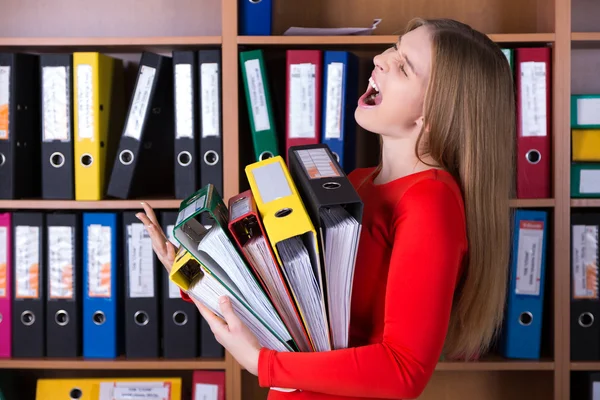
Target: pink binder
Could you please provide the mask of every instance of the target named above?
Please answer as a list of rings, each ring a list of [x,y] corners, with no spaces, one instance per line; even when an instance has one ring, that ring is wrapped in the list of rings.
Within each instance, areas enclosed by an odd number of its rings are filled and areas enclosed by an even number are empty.
[[[11,291],[12,247],[11,238],[12,234],[11,217],[11,213],[0,213],[0,358],[11,358],[11,347],[12,343],[11,336]]]

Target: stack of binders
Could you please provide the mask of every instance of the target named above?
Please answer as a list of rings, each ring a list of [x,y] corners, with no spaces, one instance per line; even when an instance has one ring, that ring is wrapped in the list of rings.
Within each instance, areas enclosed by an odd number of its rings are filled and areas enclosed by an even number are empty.
[[[181,245],[169,278],[186,293],[220,315],[218,300],[221,295],[229,295],[236,313],[258,338],[262,346],[281,351],[325,351],[347,347],[353,275],[362,223],[363,203],[327,145],[314,144],[290,147],[287,166],[279,155],[246,166],[246,173],[251,189],[230,198],[227,206],[211,183],[182,201],[172,237]],[[212,225],[204,225],[203,220],[212,221]]]

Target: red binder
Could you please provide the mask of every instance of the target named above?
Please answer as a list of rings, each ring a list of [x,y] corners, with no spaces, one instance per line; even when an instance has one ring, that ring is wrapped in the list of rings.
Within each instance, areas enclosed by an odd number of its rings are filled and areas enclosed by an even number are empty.
[[[286,147],[285,151],[287,160],[288,149],[293,146],[319,143],[321,122],[321,109],[322,61],[323,55],[321,50],[287,50],[286,55],[286,100]]]
[[[515,50],[515,69],[517,97],[516,103],[517,109],[517,163],[516,167],[517,183],[517,198],[551,198],[551,192],[551,102],[551,54],[549,46],[538,48],[519,48]]]
[[[193,379],[192,398],[195,400],[225,400],[225,375],[224,371],[210,371],[198,370],[193,372]]]
[[[11,240],[12,227],[11,226],[11,213],[0,213],[0,358],[10,358],[12,342],[11,337],[11,322],[12,318],[11,313],[11,287],[12,283],[11,278],[11,261],[12,257],[11,252],[12,247]]]

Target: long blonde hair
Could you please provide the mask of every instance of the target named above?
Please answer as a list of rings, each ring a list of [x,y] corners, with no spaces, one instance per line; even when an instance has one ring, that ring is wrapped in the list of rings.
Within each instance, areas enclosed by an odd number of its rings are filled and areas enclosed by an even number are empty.
[[[424,155],[417,150],[423,150],[440,166],[452,174],[459,183],[464,196],[469,250],[463,277],[455,295],[444,352],[448,358],[470,358],[487,351],[498,333],[503,319],[510,257],[511,213],[509,201],[514,192],[515,101],[512,74],[506,58],[499,47],[485,35],[457,21],[446,19],[417,19],[408,22],[407,32],[421,26],[427,26],[432,36],[432,69],[424,105],[424,125],[429,131],[420,133],[415,151],[418,157]]]

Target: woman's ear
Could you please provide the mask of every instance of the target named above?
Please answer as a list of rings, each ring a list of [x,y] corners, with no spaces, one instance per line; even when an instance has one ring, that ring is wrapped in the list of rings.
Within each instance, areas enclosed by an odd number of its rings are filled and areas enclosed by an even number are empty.
[[[416,124],[419,132],[423,130],[423,127],[425,127],[424,131],[429,132],[430,128],[430,126],[429,124],[425,125],[424,116],[421,116],[417,119]]]

